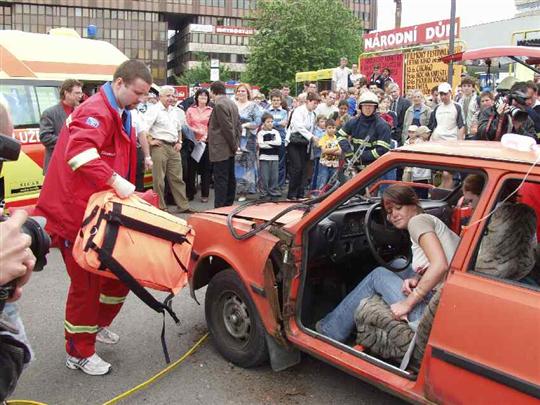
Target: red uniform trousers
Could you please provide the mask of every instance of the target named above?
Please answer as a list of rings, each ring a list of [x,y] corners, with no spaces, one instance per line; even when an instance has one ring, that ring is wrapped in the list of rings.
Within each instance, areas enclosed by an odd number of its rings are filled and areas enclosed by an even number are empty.
[[[95,352],[95,340],[99,328],[109,326],[120,310],[129,290],[124,284],[117,280],[99,276],[85,270],[78,265],[73,257],[72,250],[72,244],[63,242],[60,247],[62,255],[71,281],[66,304],[65,328],[66,350],[69,355],[81,358],[91,357]]]

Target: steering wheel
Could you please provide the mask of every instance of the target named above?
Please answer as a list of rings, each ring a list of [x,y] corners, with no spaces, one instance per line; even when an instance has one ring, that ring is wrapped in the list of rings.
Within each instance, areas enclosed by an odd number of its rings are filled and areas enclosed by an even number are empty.
[[[382,266],[393,272],[398,272],[407,268],[412,263],[412,252],[410,239],[407,232],[396,228],[388,222],[381,203],[379,202],[371,206],[367,212],[364,222],[365,233],[369,247],[376,261]],[[403,259],[404,265],[399,264],[394,263],[398,258]]]

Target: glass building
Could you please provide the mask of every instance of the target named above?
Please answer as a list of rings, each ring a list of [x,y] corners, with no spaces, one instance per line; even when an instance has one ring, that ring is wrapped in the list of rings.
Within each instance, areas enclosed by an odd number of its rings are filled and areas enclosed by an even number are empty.
[[[222,64],[226,65],[236,79],[244,71],[250,35],[254,34],[246,19],[256,4],[256,0],[68,0],[32,0],[21,2],[10,0],[0,2],[0,29],[9,29],[46,34],[51,28],[66,27],[75,29],[81,37],[88,37],[88,25],[94,25],[98,28],[95,38],[111,42],[129,57],[145,61],[150,68],[156,83],[175,82],[172,78],[200,62],[201,58],[219,59]],[[363,23],[366,30],[376,29],[377,0],[342,0]]]

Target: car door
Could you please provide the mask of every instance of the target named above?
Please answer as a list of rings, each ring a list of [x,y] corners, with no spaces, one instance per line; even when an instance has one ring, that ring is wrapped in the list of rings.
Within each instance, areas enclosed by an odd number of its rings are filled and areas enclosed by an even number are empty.
[[[478,227],[471,228],[463,237],[459,250],[466,249],[459,253],[445,284],[429,340],[423,367],[425,396],[432,401],[443,403],[473,403],[478,404],[511,403],[520,404],[537,403],[540,399],[540,288],[505,279],[491,277],[471,270],[466,272],[461,269],[473,269],[477,253],[475,247],[486,234],[486,229],[481,222]],[[498,201],[493,197],[487,206],[493,208]]]

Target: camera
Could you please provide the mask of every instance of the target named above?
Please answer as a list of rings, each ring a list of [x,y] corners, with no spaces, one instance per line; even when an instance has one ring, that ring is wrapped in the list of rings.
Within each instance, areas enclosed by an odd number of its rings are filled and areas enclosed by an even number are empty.
[[[524,110],[519,107],[514,106],[510,104],[507,114],[510,115],[513,121],[521,122],[525,122],[526,121],[528,117],[528,113]]]
[[[41,271],[47,263],[46,259],[51,243],[51,239],[44,229],[46,221],[43,217],[32,216],[27,218],[20,231],[30,236],[31,240],[30,248],[36,259],[36,263],[34,267],[34,271]],[[16,140],[8,136],[0,134],[0,172],[5,161],[16,161],[20,155],[21,144]],[[16,284],[12,281],[6,285],[0,286],[0,309],[5,301],[12,293]],[[0,192],[0,223],[8,219],[3,215],[4,197],[4,191],[2,186]]]

